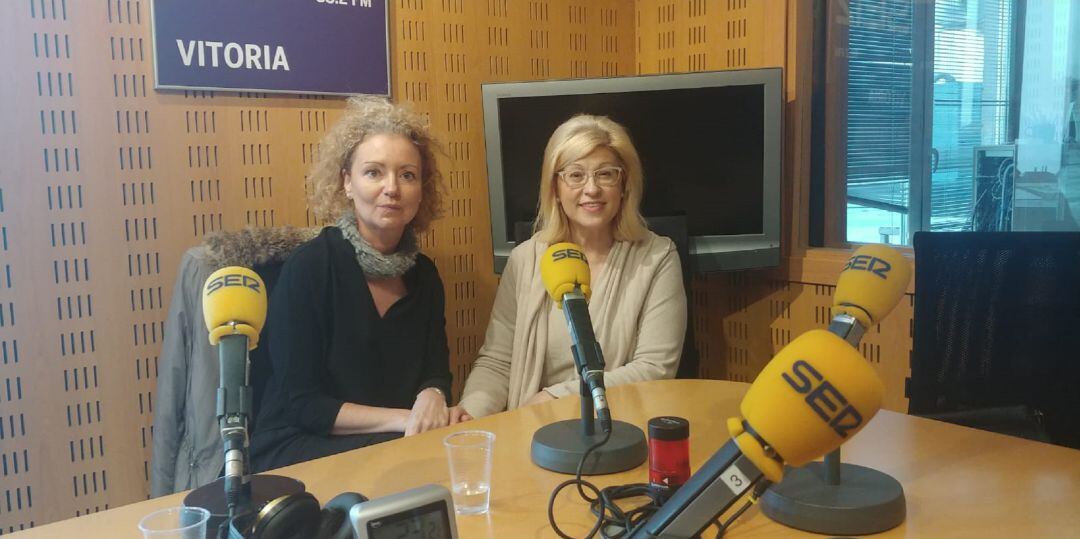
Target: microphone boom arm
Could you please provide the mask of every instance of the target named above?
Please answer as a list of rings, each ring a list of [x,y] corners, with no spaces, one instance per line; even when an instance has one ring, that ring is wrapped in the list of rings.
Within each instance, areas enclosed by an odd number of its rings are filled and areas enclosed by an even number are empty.
[[[242,513],[251,509],[250,496],[244,490],[250,471],[248,467],[248,427],[252,406],[252,390],[248,383],[248,340],[246,336],[237,334],[223,336],[219,343],[219,357],[220,383],[217,392],[217,415],[225,456],[224,470],[226,502],[232,514]],[[245,357],[243,364],[228,359],[237,357]]]
[[[611,431],[611,414],[607,403],[604,376],[605,363],[602,350],[595,336],[589,318],[587,301],[579,285],[575,285],[574,290],[565,294],[562,301],[563,311],[568,324],[572,345],[571,349],[576,368],[580,376],[582,422],[585,436],[594,434],[593,421],[594,412],[600,421],[602,430]]]
[[[863,327],[855,317],[849,314],[842,313],[834,316],[828,327],[828,331],[842,338],[857,349],[867,328]]]
[[[697,536],[731,506],[763,477],[763,473],[744,455],[732,440],[723,446],[684,484],[671,497],[659,510],[629,535],[628,539],[651,539],[658,538],[687,539]]]

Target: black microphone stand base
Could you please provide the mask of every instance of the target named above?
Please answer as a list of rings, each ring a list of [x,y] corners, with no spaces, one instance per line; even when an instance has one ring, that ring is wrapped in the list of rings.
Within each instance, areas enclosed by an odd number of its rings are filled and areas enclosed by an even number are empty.
[[[576,474],[579,463],[586,450],[604,438],[599,421],[594,419],[594,435],[584,435],[581,419],[571,419],[549,424],[537,430],[532,440],[531,457],[534,464],[551,471],[568,474]],[[643,431],[634,425],[620,421],[612,421],[612,431],[608,442],[593,450],[582,468],[582,475],[599,475],[620,472],[635,468],[648,459],[648,447]]]
[[[814,462],[800,468],[788,468],[781,482],[773,485],[766,491],[760,501],[762,512],[775,521],[793,528],[828,535],[865,535],[892,529],[904,521],[906,514],[906,505],[902,485],[892,477],[874,469],[847,463],[840,463],[840,481],[831,485],[827,479],[827,465],[822,462]]]
[[[246,500],[242,500],[244,505],[256,512],[268,502],[281,496],[300,493],[306,491],[303,483],[295,479],[277,475],[252,475],[245,489]],[[224,489],[224,478],[219,478],[213,482],[194,489],[186,495],[183,501],[183,507],[200,507],[209,511],[211,515],[207,526],[207,537],[214,537],[222,523],[229,519]]]

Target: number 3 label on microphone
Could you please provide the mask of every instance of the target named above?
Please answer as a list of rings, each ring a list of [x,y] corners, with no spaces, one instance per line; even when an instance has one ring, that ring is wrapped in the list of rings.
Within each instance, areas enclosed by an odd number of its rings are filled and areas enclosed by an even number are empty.
[[[746,475],[734,464],[722,473],[721,478],[725,485],[733,492],[737,494],[741,493],[746,489],[750,482]]]

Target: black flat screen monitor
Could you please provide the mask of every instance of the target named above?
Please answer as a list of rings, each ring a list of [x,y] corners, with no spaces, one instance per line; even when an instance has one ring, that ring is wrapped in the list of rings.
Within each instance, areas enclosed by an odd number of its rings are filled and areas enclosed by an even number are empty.
[[[646,183],[641,213],[646,217],[686,215],[691,268],[697,271],[735,270],[779,265],[780,245],[780,185],[782,150],[782,70],[776,68],[686,74],[488,84],[482,87],[495,271],[501,271],[512,248],[536,216],[543,151],[555,127],[577,113],[608,116],[626,127],[640,155]]]

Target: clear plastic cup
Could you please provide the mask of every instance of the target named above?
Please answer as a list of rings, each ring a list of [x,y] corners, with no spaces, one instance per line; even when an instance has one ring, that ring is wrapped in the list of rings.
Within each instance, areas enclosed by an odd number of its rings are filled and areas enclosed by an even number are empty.
[[[444,439],[449,465],[452,494],[456,512],[463,515],[470,514],[484,514],[490,509],[490,487],[493,447],[496,435],[488,431],[470,430],[451,434]]]
[[[145,539],[204,539],[210,514],[208,510],[197,507],[172,507],[152,512],[141,519],[138,526]]]

